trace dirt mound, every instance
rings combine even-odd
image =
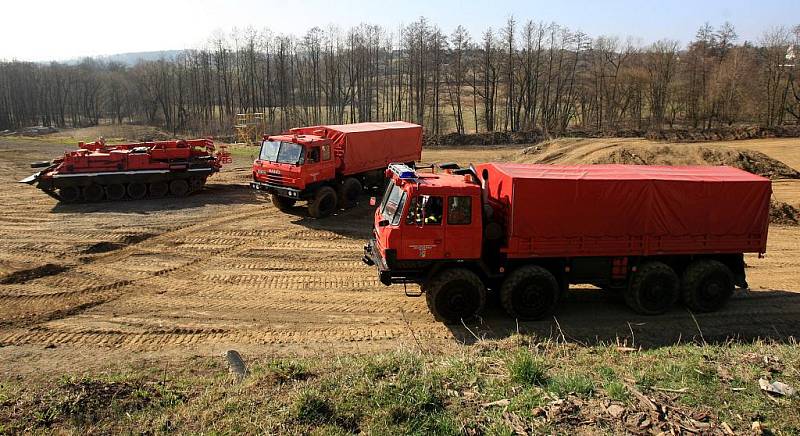
[[[734,167],[772,179],[800,179],[800,172],[760,152],[749,150],[738,150],[727,148],[705,146],[659,145],[657,146],[623,146],[615,149],[606,155],[595,159],[592,163],[604,163],[650,165],[726,165]]]
[[[752,126],[744,127],[733,127],[706,129],[688,129],[654,130],[648,131],[644,136],[648,139],[653,140],[687,142],[716,141],[739,140],[762,138],[800,137],[800,128],[793,126],[763,127]]]
[[[772,200],[770,203],[770,223],[785,225],[791,225],[795,226],[800,225],[800,211],[793,206],[780,201]]]

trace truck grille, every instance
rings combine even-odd
[[[267,183],[274,185],[283,186],[287,185],[287,183],[289,179],[280,175],[276,174],[267,174]]]

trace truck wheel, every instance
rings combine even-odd
[[[511,273],[501,286],[500,295],[502,304],[507,313],[512,317],[523,320],[536,320],[541,319],[553,313],[558,303],[561,292],[556,278],[546,269],[539,266],[524,266]]]
[[[426,301],[429,309],[436,320],[448,323],[456,323],[473,318],[483,309],[486,299],[486,288],[478,276],[469,270],[459,268],[455,269],[449,269],[439,273],[421,287],[426,296]]]
[[[647,315],[655,315],[667,312],[679,298],[679,278],[672,268],[661,262],[654,261],[643,264],[634,274],[629,287],[625,293],[625,300],[629,307],[639,313]]]
[[[339,207],[345,209],[355,206],[362,191],[362,184],[355,178],[349,176],[338,188],[338,195]]]
[[[162,181],[158,181],[150,184],[149,186],[150,196],[153,198],[161,198],[167,195],[169,191],[169,186],[166,182]]]
[[[176,197],[182,197],[188,194],[189,190],[189,185],[187,181],[183,179],[177,179],[171,181],[169,185],[169,190],[171,194]]]
[[[190,188],[191,192],[196,192],[201,191],[206,181],[206,179],[201,177],[192,177],[190,180]]]
[[[145,184],[137,182],[133,182],[128,184],[127,189],[128,196],[132,199],[140,199],[144,198],[147,194],[147,187]]]
[[[79,188],[72,186],[69,186],[58,189],[58,195],[61,201],[65,203],[72,203],[77,202],[80,198],[80,192]]]
[[[699,260],[689,265],[683,275],[682,284],[682,296],[684,304],[693,311],[700,312],[711,312],[720,309],[732,295],[734,290],[733,275],[729,268],[724,264],[715,260]]]
[[[103,200],[105,194],[104,190],[102,186],[97,184],[91,184],[84,187],[83,190],[83,198],[88,202],[97,202]]]
[[[295,204],[296,200],[289,198],[280,196],[275,194],[270,194],[271,201],[279,210],[284,211],[291,209]]]
[[[337,203],[337,198],[335,190],[328,186],[323,186],[316,192],[313,200],[309,205],[309,214],[315,218],[321,218],[326,217],[333,213],[336,209]]]
[[[106,187],[106,196],[109,200],[114,201],[122,200],[125,196],[126,191],[124,185],[120,184],[111,184]]]

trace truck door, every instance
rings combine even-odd
[[[416,260],[431,259],[429,260],[443,259],[445,246],[443,221],[444,213],[444,204],[443,197],[439,196],[417,195],[411,199],[404,225],[402,236],[402,249],[398,257],[402,259]]]
[[[444,257],[455,259],[475,259],[481,256],[481,242],[482,230],[481,217],[478,199],[468,195],[462,196],[452,195],[447,197],[447,204],[445,220],[446,231]]]
[[[332,158],[330,144],[324,144],[319,146],[316,145],[307,147],[303,171],[305,175],[305,180],[307,184],[334,179],[335,165]]]

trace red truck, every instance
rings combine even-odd
[[[308,201],[310,215],[317,218],[330,215],[338,208],[347,208],[353,206],[364,188],[383,185],[385,168],[392,162],[403,162],[411,165],[421,157],[422,139],[422,127],[411,123],[396,121],[318,126],[295,128],[284,134],[266,137],[262,143],[258,159],[253,163],[253,181],[250,185],[254,189],[269,193],[275,206],[282,210],[290,209],[299,199]]]
[[[553,312],[570,284],[590,284],[623,296],[630,307],[643,315],[664,313],[680,299],[693,311],[704,312],[718,310],[732,294],[735,286],[747,288],[743,253],[765,253],[771,185],[770,180],[734,168],[701,166],[685,167],[606,165],[557,166],[504,163],[490,163],[464,168],[445,163],[438,173],[423,173],[403,165],[391,165],[386,171],[391,180],[375,215],[374,236],[365,247],[364,263],[377,266],[381,283],[417,283],[426,297],[428,307],[438,320],[454,322],[472,317],[482,310],[488,290],[498,294],[502,305],[511,316],[525,320],[541,319]]]

